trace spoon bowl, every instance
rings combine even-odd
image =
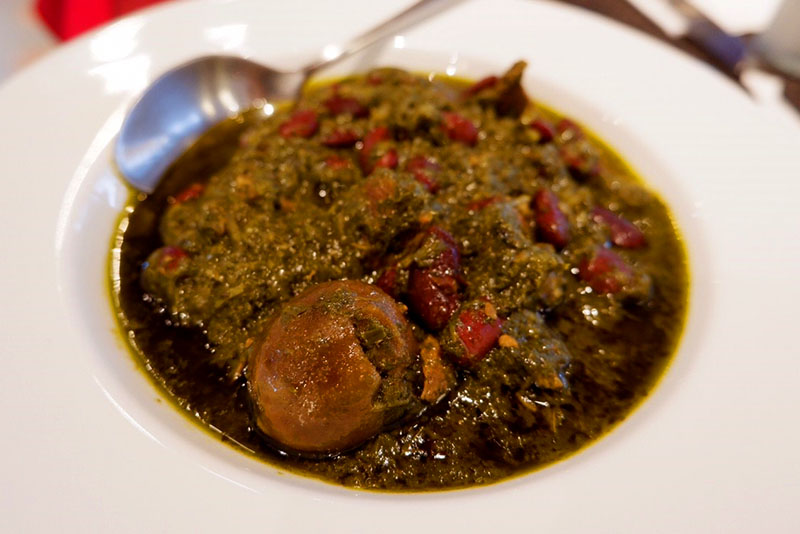
[[[152,192],[171,163],[193,143],[201,134],[220,121],[252,107],[256,101],[275,102],[297,99],[307,79],[318,71],[343,59],[377,42],[459,3],[464,0],[420,0],[405,10],[370,30],[339,46],[326,46],[323,58],[295,71],[280,71],[243,58],[228,56],[207,56],[196,59],[172,69],[157,79],[146,90],[130,111],[123,123],[115,147],[115,159],[119,171],[135,189],[148,193]]]
[[[152,192],[169,165],[204,132],[223,119],[250,108],[257,101],[285,101],[295,98],[305,82],[306,76],[303,72],[281,72],[243,58],[227,56],[207,56],[193,60],[170,71],[156,80],[141,97],[123,124],[115,148],[115,157],[120,170],[130,183],[137,189],[148,193]]]

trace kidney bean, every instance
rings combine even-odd
[[[440,254],[432,264],[456,273],[460,268],[460,254],[454,238],[448,231],[438,226],[433,226],[428,229],[428,234],[441,242],[443,248]]]
[[[558,123],[556,127],[557,132],[560,137],[564,138],[563,140],[577,139],[583,137],[584,133],[581,127],[570,119],[563,118]]]
[[[445,133],[451,140],[460,142],[469,146],[473,146],[477,143],[478,137],[478,128],[468,119],[455,112],[442,112],[442,126]]]
[[[391,136],[388,128],[384,126],[379,126],[366,135],[363,142],[363,147],[364,151],[368,152],[374,149],[374,148],[379,142],[391,139]]]
[[[316,131],[318,127],[317,114],[312,110],[301,110],[295,112],[285,121],[279,127],[279,133],[283,138],[296,137],[300,137],[307,138],[312,136]]]
[[[495,86],[499,80],[497,76],[492,75],[484,78],[476,82],[470,86],[462,92],[462,97],[465,98],[472,96],[484,90]]]
[[[552,192],[546,189],[539,189],[532,200],[532,206],[534,210],[536,227],[537,239],[551,244],[558,249],[562,249],[568,244],[570,235],[570,226],[567,218],[558,205],[558,197]]]
[[[354,146],[359,139],[358,135],[354,131],[347,129],[346,130],[338,129],[330,133],[322,141],[323,145],[333,148],[345,148]]]
[[[146,270],[152,269],[162,275],[168,276],[174,274],[184,265],[188,262],[190,257],[188,253],[181,248],[176,246],[168,245],[157,249],[150,254],[145,265]]]
[[[369,132],[364,138],[361,149],[358,156],[360,165],[364,175],[369,175],[377,164],[373,161],[375,149],[380,142],[391,140],[391,135],[389,129],[383,125]],[[396,166],[397,160],[397,156],[395,151],[394,157],[390,156],[384,161],[382,166],[391,167]],[[394,165],[388,165],[392,163],[392,158],[394,161]]]
[[[350,161],[337,155],[333,155],[326,158],[325,163],[326,166],[334,170],[339,170],[350,166]]]
[[[440,170],[440,166],[435,161],[424,156],[415,156],[406,163],[406,169],[412,173],[417,181],[423,185],[430,193],[435,193],[439,190],[439,185],[433,176]]]
[[[369,115],[369,109],[358,101],[357,99],[350,97],[343,97],[335,94],[324,101],[323,104],[332,115],[338,115],[348,113],[357,118],[362,118]]]
[[[380,156],[376,162],[374,167],[377,168],[383,167],[392,169],[396,167],[398,163],[398,159],[397,152],[393,149],[389,149],[387,152]]]
[[[624,218],[606,209],[599,207],[595,207],[591,213],[593,220],[597,223],[606,226],[610,233],[612,243],[623,248],[639,248],[646,245],[646,239],[642,231],[631,222]]]
[[[552,141],[556,135],[555,127],[550,122],[543,119],[536,119],[529,124],[530,128],[536,131],[539,135],[539,144],[543,144]]]
[[[367,74],[366,80],[368,84],[372,86],[376,86],[382,84],[384,80],[382,75],[379,72],[373,71]]]
[[[205,185],[200,183],[193,183],[173,197],[176,204],[181,204],[200,197],[205,189]]]
[[[579,267],[579,275],[582,280],[588,283],[593,290],[599,293],[616,293],[635,282],[636,275],[632,267],[616,253],[603,247],[598,247],[590,258],[584,258]]]
[[[454,239],[447,231],[439,227],[435,226],[429,229],[427,237],[421,247],[430,246],[435,252],[435,256],[424,267],[414,266],[410,272],[408,293],[410,306],[428,328],[435,330],[439,330],[444,327],[460,305],[458,279],[460,268],[460,255]]]
[[[590,177],[600,174],[600,167],[599,162],[596,156],[586,151],[584,147],[579,146],[579,143],[569,143],[559,147],[559,153],[571,175],[577,180],[584,180]]]
[[[488,196],[471,202],[466,206],[468,211],[474,212],[478,212],[491,205],[501,200],[501,196]]]
[[[409,295],[411,307],[429,329],[434,330],[439,330],[445,326],[450,318],[459,307],[458,284],[454,276],[437,276],[434,271],[429,269],[413,269],[410,274],[409,281]]]
[[[464,350],[457,354],[452,355],[458,364],[466,366],[473,365],[482,359],[495,345],[502,332],[502,320],[496,316],[490,317],[483,308],[461,310],[458,316],[455,328],[456,333],[462,344]]]
[[[399,293],[397,285],[398,279],[398,270],[396,266],[390,266],[383,271],[374,284],[386,293],[396,299]]]

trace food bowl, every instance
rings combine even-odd
[[[11,431],[5,444],[3,468],[10,489],[5,519],[18,530],[59,527],[65,530],[251,529],[255,523],[279,530],[367,531],[383,520],[388,532],[411,528],[479,530],[524,527],[611,531],[793,530],[797,526],[795,482],[800,475],[794,456],[800,436],[787,422],[800,399],[794,384],[798,367],[791,338],[797,287],[792,267],[800,253],[791,234],[800,222],[790,202],[796,195],[798,132],[767,117],[726,79],[651,40],[587,14],[543,2],[471,2],[344,66],[337,72],[356,72],[381,63],[476,78],[499,71],[520,57],[531,62],[524,82],[530,96],[582,122],[622,155],[670,207],[687,245],[692,287],[686,329],[672,364],[648,399],[611,433],[571,458],[533,473],[491,486],[432,494],[384,494],[355,491],[287,473],[249,458],[200,430],[166,401],[129,354],[114,318],[107,285],[110,241],[129,192],[113,170],[110,147],[128,106],[145,85],[161,72],[192,57],[215,52],[237,53],[278,66],[290,66],[298,51],[318,48],[350,30],[353,12],[362,13],[365,27],[399,7],[399,3],[318,4],[312,9],[283,6],[270,17],[254,17],[264,4],[247,1],[176,3],[129,18],[68,45],[1,87],[0,107],[14,129],[3,129],[0,164],[10,182],[0,210],[5,236],[4,292],[11,305],[1,312],[8,356],[2,381],[4,422]],[[47,146],[47,155],[29,148]]]
[[[72,203],[65,205],[66,229],[59,266],[71,316],[75,317],[95,349],[86,355],[88,365],[106,393],[124,414],[160,442],[178,450],[186,457],[195,456],[207,466],[226,478],[248,486],[276,482],[315,486],[322,483],[295,475],[285,476],[285,471],[247,456],[194,424],[186,414],[182,414],[146,376],[146,371],[128,350],[111,306],[111,289],[96,281],[108,279],[115,258],[109,258],[109,245],[129,195],[134,194],[108,164],[107,155],[101,155],[77,188]],[[556,109],[565,111],[596,132],[629,161],[631,165],[673,209],[677,224],[687,239],[692,285],[689,303],[710,301],[698,281],[703,279],[702,266],[709,262],[703,260],[702,229],[695,226],[691,215],[691,204],[681,190],[680,181],[659,161],[657,155],[622,126],[604,120],[603,112],[556,87],[548,88],[548,83],[533,72],[523,81],[532,98]],[[368,57],[359,57],[325,74],[332,77],[366,71],[375,66],[390,65],[421,73],[446,73],[453,76],[477,79],[502,70],[501,66],[459,55],[456,59],[445,53],[426,52],[390,47]],[[702,325],[702,314],[694,307],[686,337],[677,350],[682,354],[693,336],[692,329]],[[677,372],[689,356],[679,356]],[[526,476],[536,479],[543,473],[532,473]]]

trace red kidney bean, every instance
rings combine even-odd
[[[366,80],[368,84],[372,86],[376,86],[382,84],[384,80],[381,74],[373,71],[367,74]]]
[[[491,205],[501,200],[501,196],[489,196],[471,202],[466,206],[468,211],[477,212],[482,210],[490,205]]]
[[[332,115],[338,115],[348,113],[357,118],[362,118],[369,115],[369,109],[358,101],[357,99],[350,97],[342,97],[337,94],[330,97],[323,102],[323,104]]]
[[[575,139],[583,137],[584,135],[582,128],[576,123],[569,119],[563,118],[558,123],[556,127],[559,136],[565,137],[569,137],[571,139]]]
[[[409,283],[409,295],[411,307],[429,329],[434,330],[439,330],[445,326],[450,318],[459,307],[458,284],[454,276],[439,276],[429,269],[413,269],[410,274]]]
[[[543,119],[536,119],[529,124],[530,128],[534,130],[540,135],[539,144],[543,144],[551,141],[555,138],[556,134],[555,128],[550,122]]]
[[[326,158],[325,163],[326,166],[334,170],[339,170],[350,166],[350,161],[346,159],[339,156],[333,155]]]
[[[440,170],[440,166],[435,161],[424,156],[415,156],[406,163],[406,169],[412,173],[417,181],[423,185],[430,193],[435,193],[439,190],[439,185],[433,176]]]
[[[468,366],[477,363],[493,348],[502,332],[502,320],[497,317],[491,317],[482,309],[466,309],[459,313],[455,330],[458,337],[463,344],[464,351],[454,357],[459,364]]]
[[[397,285],[398,280],[398,270],[396,266],[390,266],[383,271],[374,284],[386,293],[396,299],[399,293]]]
[[[205,189],[205,185],[200,183],[194,183],[189,186],[174,196],[175,203],[178,204],[184,203],[197,198],[201,196]]]
[[[584,258],[579,267],[579,275],[581,279],[588,283],[593,290],[599,293],[616,293],[620,291],[626,286],[635,282],[635,273],[632,267],[626,263],[624,259],[611,250],[599,246],[590,258]]]
[[[498,81],[498,77],[493,75],[484,78],[476,82],[470,86],[462,92],[462,97],[466,98],[474,95],[484,90],[485,89],[490,88],[496,85]]]
[[[324,101],[323,104],[330,114],[335,115],[346,114],[350,114],[354,117],[358,118],[362,118],[369,115],[369,109],[358,100],[352,97],[345,97],[335,94]]]
[[[600,166],[598,160],[591,155],[584,152],[574,143],[569,143],[559,147],[559,154],[573,177],[578,180],[583,180],[589,177],[598,175],[600,172]]]
[[[477,143],[479,131],[475,125],[468,119],[455,112],[442,112],[442,126],[445,133],[451,140],[460,142],[469,146],[473,146]]]
[[[391,136],[388,128],[384,126],[379,126],[366,135],[363,142],[363,150],[367,152],[373,150],[376,144],[382,141],[389,140]]]
[[[568,244],[570,235],[570,226],[567,218],[558,205],[558,197],[552,192],[546,189],[540,189],[535,195],[532,202],[535,216],[537,239],[551,244],[558,249],[562,249]]]
[[[364,138],[361,149],[359,153],[359,162],[362,170],[365,175],[370,174],[374,168],[373,158],[376,147],[380,142],[386,141],[391,139],[391,135],[389,129],[383,125],[369,132]]]
[[[301,110],[294,113],[285,121],[279,127],[279,133],[283,138],[296,137],[300,137],[307,138],[312,136],[316,131],[318,127],[317,114],[312,110]]]
[[[448,231],[438,226],[433,226],[428,229],[428,233],[440,241],[444,246],[442,252],[433,263],[433,266],[440,266],[444,269],[452,271],[454,273],[460,269],[460,254],[454,238]]]
[[[642,231],[637,228],[633,223],[609,210],[599,207],[595,207],[592,211],[592,217],[595,222],[599,224],[604,225],[609,229],[612,243],[623,248],[639,248],[646,245],[646,239]]]
[[[380,167],[393,169],[397,167],[398,162],[398,158],[397,153],[394,149],[390,149],[379,157],[375,163],[373,168],[380,168]]]
[[[181,248],[176,246],[167,245],[153,251],[147,259],[147,269],[153,269],[163,275],[170,275],[176,272],[183,264],[189,260],[189,254]]]
[[[460,255],[454,240],[450,234],[442,228],[436,226],[429,228],[427,239],[434,239],[439,249],[437,254],[430,263],[424,267],[414,266],[410,272],[408,293],[411,308],[420,318],[427,327],[433,330],[439,330],[444,327],[458,308],[460,303],[458,292],[459,288],[458,278],[460,267]]]
[[[345,148],[354,146],[359,139],[358,135],[354,131],[347,129],[346,130],[338,129],[330,133],[322,140],[322,144],[334,148]]]

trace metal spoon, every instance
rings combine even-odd
[[[195,141],[207,129],[224,119],[251,106],[258,99],[277,101],[297,99],[306,81],[316,72],[349,56],[384,38],[389,37],[464,0],[421,0],[383,23],[343,44],[326,46],[321,59],[295,71],[284,72],[242,58],[227,56],[208,56],[199,58],[168,71],[153,82],[134,105],[124,121],[115,148],[115,158],[119,170],[134,188],[149,193],[153,191],[169,165]]]

